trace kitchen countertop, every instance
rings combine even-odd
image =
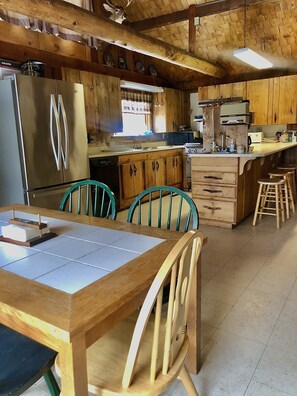
[[[251,158],[262,157],[295,147],[297,146],[297,142],[291,143],[274,142],[268,143],[258,143],[252,144],[254,151],[242,154],[234,153],[204,153],[190,154],[190,157],[238,157]]]
[[[96,148],[92,148],[92,150],[89,149],[89,158],[107,157],[112,156],[117,156],[131,154],[135,154],[152,152],[159,151],[170,150],[184,148],[184,146],[182,145],[175,145],[171,146],[166,145],[162,146],[159,146],[146,148],[136,149],[130,149],[123,151],[105,150],[101,150],[99,147],[97,152]]]

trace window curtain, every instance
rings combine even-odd
[[[152,104],[152,95],[148,93],[141,92],[137,92],[125,90],[121,90],[122,100],[122,112],[125,113],[131,113],[136,114],[147,115],[151,114]]]
[[[34,31],[51,34],[65,39],[74,41],[84,43],[92,47],[97,48],[97,39],[87,36],[81,35],[71,30],[60,27],[54,24],[49,24],[43,21],[41,21],[13,12],[0,9],[0,20],[30,29]],[[72,4],[90,11],[94,11],[93,10],[92,0],[63,0]]]

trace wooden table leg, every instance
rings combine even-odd
[[[191,373],[196,374],[198,373],[201,367],[201,258],[199,258],[195,272],[193,278],[192,288],[190,296],[189,310],[188,319],[188,335],[190,342],[190,348],[188,356],[187,365],[188,368]]]
[[[85,336],[76,336],[72,341],[72,343],[68,343],[64,344],[59,352],[60,365],[61,375],[61,396],[88,396],[87,381],[87,368],[86,355]]]

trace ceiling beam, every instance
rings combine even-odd
[[[10,11],[12,11],[69,29],[81,34],[92,36],[111,44],[166,61],[201,73],[219,78],[226,74],[223,69],[204,60],[200,59],[185,51],[154,38],[149,37],[130,28],[116,23],[107,18],[100,16],[64,1],[60,0],[0,0],[0,8]]]
[[[148,30],[188,20],[189,16],[189,12],[187,8],[183,10],[143,20],[136,22],[130,24],[131,28],[138,31]],[[203,17],[212,15],[233,10],[240,8],[244,6],[244,0],[216,0],[201,4],[195,6],[195,17]],[[277,0],[246,0],[246,6],[262,3],[271,2]]]

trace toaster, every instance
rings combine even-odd
[[[248,135],[249,136],[251,137],[252,144],[255,143],[261,143],[263,139],[263,132],[249,132]]]

